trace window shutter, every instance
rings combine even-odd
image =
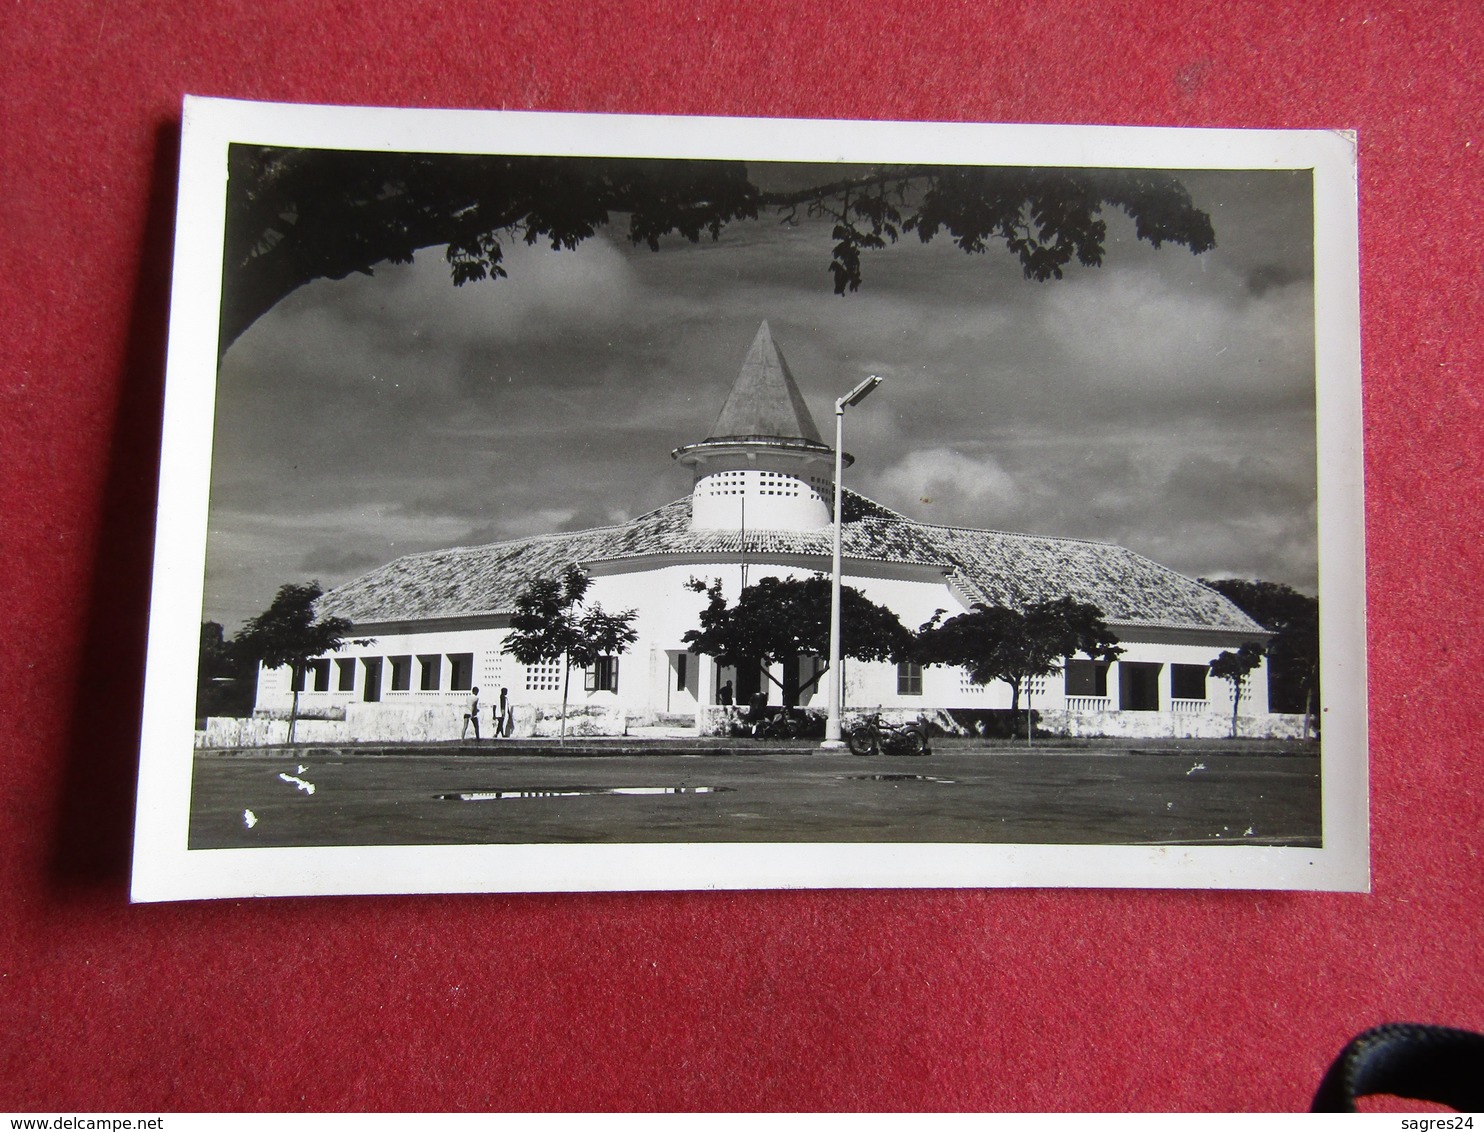
[[[585,669],[584,682],[584,689],[589,692],[598,690],[599,686],[598,681],[598,669],[596,664],[593,666]]]

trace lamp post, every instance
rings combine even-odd
[[[834,495],[830,631],[828,669],[829,685],[825,739],[821,745],[822,749],[838,749],[844,746],[841,737],[841,720],[843,709],[843,681],[841,677],[841,563],[843,418],[845,409],[860,404],[883,380],[872,374],[835,403]]]

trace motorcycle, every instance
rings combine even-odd
[[[796,709],[785,709],[764,719],[754,726],[752,733],[755,739],[796,739],[809,737],[811,726],[810,720]]]
[[[854,755],[865,756],[881,753],[889,755],[926,755],[931,753],[926,726],[920,719],[898,724],[883,722],[878,712],[864,717],[851,726],[846,737],[848,746]]]
[[[783,709],[755,706],[729,722],[729,735],[733,738],[750,738],[760,740],[791,740],[811,737],[822,732],[822,723],[817,719],[812,719],[797,708]]]

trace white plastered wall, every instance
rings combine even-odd
[[[686,655],[684,633],[697,627],[708,598],[685,585],[692,577],[706,584],[719,578],[727,601],[735,601],[742,587],[742,565],[737,562],[687,563],[622,570],[599,566],[587,599],[611,612],[635,609],[638,639],[619,659],[618,691],[586,691],[583,671],[574,670],[568,685],[569,705],[621,710],[633,718],[688,714],[715,701],[717,669],[709,657]],[[464,708],[471,692],[451,687],[451,655],[472,654],[472,681],[486,706],[498,700],[500,688],[508,688],[511,704],[558,705],[563,695],[559,668],[535,674],[501,651],[507,629],[483,627],[378,634],[370,645],[349,644],[331,657],[330,690],[300,692],[299,713],[308,718],[342,718],[348,705],[366,703],[366,658],[383,657],[379,703],[390,706]],[[900,694],[895,664],[845,661],[847,707],[1009,709],[1012,692],[1003,682],[977,687],[958,669],[930,667],[922,672],[922,695]],[[942,576],[927,568],[847,561],[843,579],[871,600],[894,610],[905,627],[914,630],[941,609],[950,617],[966,610]],[[1119,633],[1124,651],[1119,663],[1158,665],[1158,710],[1171,709],[1171,664],[1207,665],[1220,652],[1240,645],[1239,635],[1223,639],[1200,634],[1123,628]],[[260,672],[257,709],[285,716],[293,700],[288,669]],[[1266,662],[1245,681],[1239,714],[1256,717],[1268,712]],[[1065,708],[1064,677],[1055,674],[1036,683],[1030,703],[1041,710]],[[804,578],[817,572],[808,566],[752,562],[746,567],[749,584],[767,577]],[[1207,712],[1230,717],[1232,706],[1230,682],[1206,677]],[[422,690],[420,657],[441,656],[438,689]],[[394,689],[390,658],[411,656],[409,688]],[[1108,675],[1109,708],[1119,708],[1119,666],[1115,663]],[[354,684],[348,691],[340,689],[338,660],[354,661]],[[822,705],[822,691],[815,686],[802,702]],[[778,684],[768,682],[770,703],[782,702]],[[683,687],[677,665],[685,667]]]

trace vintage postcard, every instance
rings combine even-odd
[[[1342,133],[622,117],[289,106],[190,98],[186,101],[133,887],[137,901],[292,894],[794,887],[1112,886],[1364,890],[1368,884],[1364,584],[1355,139]]]

